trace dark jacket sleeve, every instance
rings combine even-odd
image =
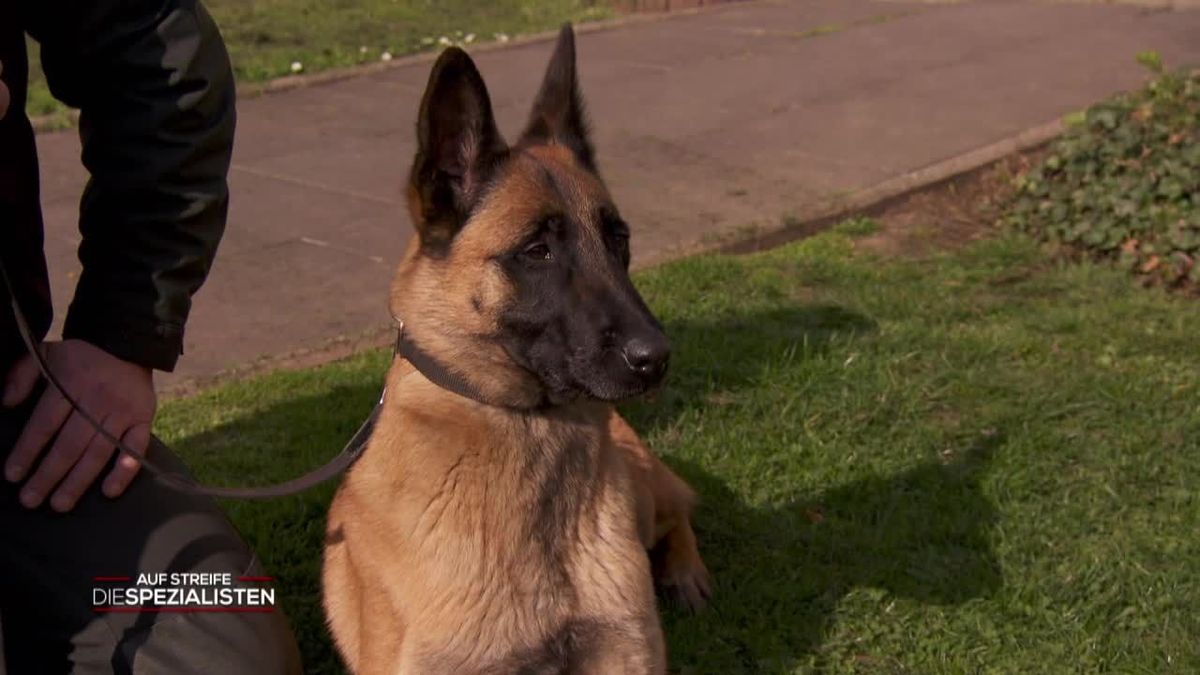
[[[196,0],[34,0],[29,2],[28,31],[41,44],[43,65],[52,93],[70,106],[79,108],[83,163],[91,174],[81,202],[79,255],[83,268],[64,326],[64,337],[84,339],[123,359],[162,370],[172,370],[182,350],[184,325],[191,306],[191,296],[205,280],[223,232],[228,206],[227,178],[235,125],[234,84],[228,56],[217,29],[208,13]]]

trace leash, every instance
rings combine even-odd
[[[143,453],[133,449],[109,432],[72,397],[51,371],[36,343],[26,317],[17,299],[15,289],[0,255],[0,274],[10,297],[11,308],[24,346],[35,361],[43,377],[96,432],[116,447],[118,451],[135,460],[159,482],[180,492],[211,497],[247,500],[270,499],[298,494],[342,474],[362,455],[381,411],[386,391],[385,387],[372,411],[337,455],[322,466],[291,480],[271,485],[255,487],[229,487],[204,485],[187,475],[167,470]],[[403,329],[402,323],[397,336],[396,351],[400,351]]]

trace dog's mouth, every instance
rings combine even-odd
[[[644,395],[661,388],[665,379],[667,369],[665,360],[660,364],[655,364],[653,368],[638,367],[622,349],[608,349],[593,359],[588,360],[570,369],[573,381],[579,391],[590,398],[608,402],[616,402]]]
[[[534,364],[505,348],[512,360],[538,382],[544,393],[544,400],[551,405],[564,405],[582,398],[607,402],[618,402],[647,394],[661,388],[665,378],[665,371],[655,378],[630,377],[626,374],[630,369],[624,357],[618,351],[610,351],[590,358],[572,359],[559,364]],[[619,362],[621,369],[614,368],[612,361]]]
[[[597,400],[614,403],[647,395],[662,389],[662,380],[658,384],[650,385],[639,385],[624,387],[613,387],[589,388],[587,393],[589,397]]]
[[[541,389],[543,402],[550,405],[563,405],[582,398],[607,402],[616,402],[644,395],[661,388],[666,376],[670,355],[669,342],[657,325],[649,325],[636,331],[595,333],[571,331],[553,323],[534,326],[510,326],[491,337],[491,342],[501,347],[507,359],[528,377],[523,387],[535,386]]]

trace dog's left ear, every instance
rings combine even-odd
[[[521,137],[522,143],[558,143],[571,149],[581,164],[590,169],[595,169],[594,151],[590,141],[587,120],[577,78],[574,32],[570,24],[565,24],[561,29],[554,52],[548,66],[527,126]]]

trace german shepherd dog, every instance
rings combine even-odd
[[[497,130],[485,84],[470,57],[458,48],[447,49],[435,63],[421,105],[407,199],[416,233],[395,273],[389,307],[402,325],[399,355],[388,374],[385,400],[367,450],[342,483],[329,513],[323,575],[324,606],[336,645],[352,672],[366,673],[664,673],[667,661],[653,583],[691,609],[704,605],[711,590],[689,520],[694,497],[690,488],[655,457],[614,409],[611,402],[643,393],[661,383],[670,357],[667,338],[629,279],[629,232],[597,172],[577,82],[573,33],[569,25],[562,30],[526,129],[516,144],[509,147]]]

